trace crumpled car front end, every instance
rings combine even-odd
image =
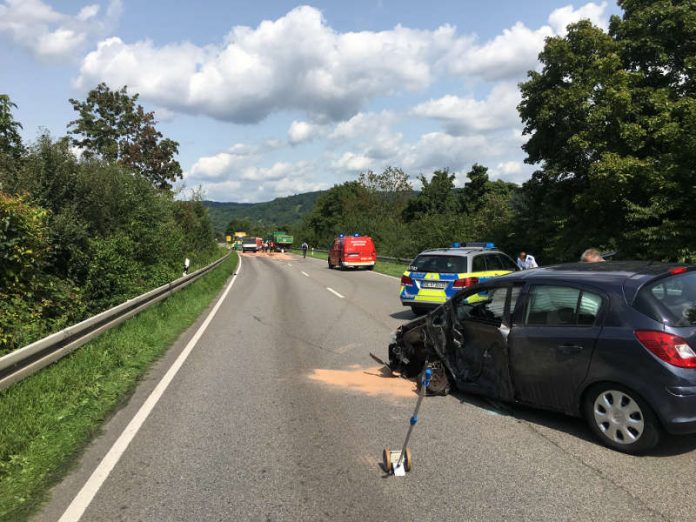
[[[448,393],[450,389],[450,381],[449,376],[442,362],[441,357],[435,349],[436,344],[431,341],[431,330],[432,313],[400,326],[395,332],[394,337],[388,348],[389,359],[388,364],[391,370],[398,373],[403,377],[411,379],[418,377],[427,365],[434,371],[427,391],[431,394],[443,395]]]
[[[430,351],[426,347],[425,341],[426,335],[427,315],[409,323],[399,326],[395,333],[393,341],[390,344],[388,350],[390,369],[408,378],[412,378],[418,375],[422,370]]]

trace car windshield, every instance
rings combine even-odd
[[[410,271],[421,272],[452,273],[464,273],[468,271],[467,266],[467,258],[462,256],[442,255],[419,255],[412,263],[410,267]]]
[[[634,304],[638,310],[661,322],[674,326],[696,326],[696,272],[689,272],[659,280],[646,286],[640,290]]]

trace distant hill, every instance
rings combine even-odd
[[[271,227],[297,224],[311,210],[322,191],[316,191],[279,198],[269,202],[253,203],[242,203],[203,201],[204,205],[208,208],[214,230],[219,235],[223,234],[228,224],[235,220],[247,220],[253,224]]]

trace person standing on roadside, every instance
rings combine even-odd
[[[587,248],[581,256],[580,261],[586,263],[590,263],[603,262],[605,261],[598,249],[592,248]]]
[[[520,270],[525,270],[539,267],[533,255],[528,254],[524,251],[521,251],[516,262]]]
[[[308,248],[309,248],[307,243],[305,242],[303,242],[301,246],[301,248],[303,252],[303,258],[306,258]]]

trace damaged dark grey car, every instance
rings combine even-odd
[[[656,446],[663,431],[684,434],[696,432],[696,268],[641,262],[609,262],[592,264],[573,264],[515,273],[464,291],[426,316],[399,327],[389,349],[389,367],[407,377],[416,376],[427,363],[434,371],[430,392],[447,394],[450,386],[501,401],[515,402],[583,417],[604,444],[624,452],[637,453]]]

